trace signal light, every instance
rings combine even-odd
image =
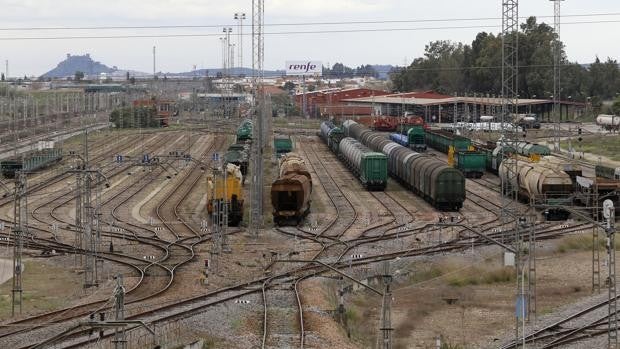
[[[580,128],[578,128],[578,134],[581,135],[582,133],[582,129]]]

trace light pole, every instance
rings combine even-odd
[[[242,21],[246,19],[246,14],[244,13],[235,13],[234,15],[234,19],[238,21],[238,30],[237,34],[238,38],[238,44],[237,42],[238,47],[237,51],[238,57],[238,64],[237,66],[239,70],[238,72],[240,76],[242,73],[241,69],[243,69],[243,35],[242,33],[243,25]]]

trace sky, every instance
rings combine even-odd
[[[235,12],[247,13],[243,28],[243,60],[246,67],[251,66],[251,0],[86,0],[0,0],[0,71],[4,72],[4,61],[9,60],[10,76],[40,75],[55,67],[66,55],[90,53],[92,58],[109,66],[148,72],[152,71],[152,47],[157,46],[157,70],[164,72],[190,71],[194,68],[217,68],[222,66],[221,47],[222,27],[233,27],[231,41],[237,45],[237,23],[232,19]],[[402,65],[424,54],[424,45],[433,40],[448,40],[470,43],[480,31],[499,32],[501,24],[501,0],[446,0],[424,1],[398,0],[265,0],[265,69],[283,69],[287,60],[307,60],[322,61],[324,65],[340,62],[353,67],[363,64],[383,64]],[[620,0],[568,0],[562,2],[562,21],[561,38],[564,42],[569,60],[584,63],[592,62],[595,57],[620,59]],[[538,16],[540,21],[553,25],[553,2],[546,0],[520,0],[519,17]],[[205,26],[186,28],[110,29],[115,26],[180,26]],[[161,36],[137,38],[96,38],[104,36],[124,36],[128,35]],[[85,27],[109,27],[105,29],[74,29]],[[39,29],[43,27],[72,29]],[[82,36],[89,38],[66,38]]]

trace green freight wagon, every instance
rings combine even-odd
[[[486,165],[487,159],[487,155],[485,152],[477,151],[460,151],[456,153],[455,161],[456,159],[456,168],[460,170],[465,177],[472,178],[480,178],[484,173]]]
[[[283,154],[291,152],[293,148],[292,140],[291,140],[290,136],[284,135],[275,135],[274,138],[274,151],[277,157],[279,157]]]
[[[371,189],[384,190],[387,182],[387,158],[385,154],[376,152],[369,152],[361,155],[360,174],[360,179],[366,188]]]
[[[437,150],[446,154],[448,153],[450,146],[454,146],[455,152],[468,150],[471,144],[471,140],[465,137],[460,136],[453,133],[441,130],[428,130],[426,133],[426,144],[431,147]]]
[[[387,184],[387,156],[382,153],[374,152],[355,139],[348,137],[344,137],[339,144],[339,156],[361,182],[364,187],[370,190],[384,190]]]
[[[410,148],[416,151],[425,151],[427,146],[426,145],[426,131],[423,126],[419,125],[411,126],[407,133]]]

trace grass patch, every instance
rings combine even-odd
[[[24,261],[25,268],[22,278],[23,285],[22,304],[22,313],[42,312],[49,311],[69,304],[70,295],[74,294],[77,287],[81,290],[82,278],[78,275],[61,268],[49,265],[43,261],[34,260],[36,261]],[[11,315],[12,301],[11,302],[12,278],[0,286],[0,319],[6,319]]]
[[[578,142],[576,138],[572,140],[572,144],[576,151],[581,151],[592,154],[603,156],[616,161],[620,161],[620,135],[609,136],[593,135],[584,136],[582,141]],[[563,140],[560,146],[564,149],[568,149],[568,140]]]
[[[492,269],[488,269],[484,267],[474,267],[462,273],[451,275],[447,277],[447,283],[452,286],[456,287],[460,287],[472,285],[484,285],[501,284],[511,282],[515,280],[515,272],[513,267],[497,267]]]
[[[588,234],[581,234],[579,235],[575,235],[569,236],[562,238],[556,248],[557,252],[564,253],[572,251],[591,251],[593,247],[593,240],[592,235]],[[599,249],[606,249],[606,239],[603,234],[599,234],[598,241]],[[617,239],[615,239],[615,250],[620,250],[620,241]]]

